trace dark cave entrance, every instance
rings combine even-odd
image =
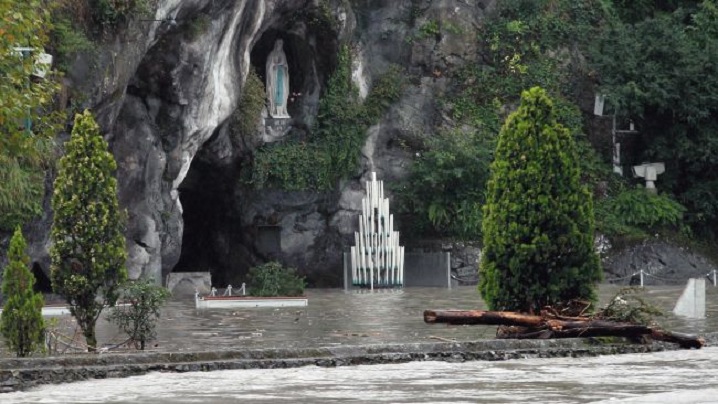
[[[42,269],[39,263],[35,262],[32,266],[32,272],[34,276],[36,281],[33,289],[37,292],[48,294],[53,293],[51,281]]]
[[[213,286],[224,287],[229,284],[237,286],[246,281],[248,269],[265,261],[282,258],[281,228],[275,221],[244,211],[243,199],[251,200],[252,195],[242,193],[254,192],[240,184],[240,170],[249,169],[246,160],[259,143],[250,141],[241,148],[222,143],[223,126],[202,146],[193,160],[186,177],[178,188],[180,201],[183,209],[182,218],[184,225],[180,257],[172,272],[211,272]],[[289,96],[287,109],[291,118],[292,132],[300,136],[307,134],[317,113],[321,90],[337,63],[338,41],[335,33],[328,30],[318,30],[312,23],[289,17],[263,32],[250,51],[251,68],[266,86],[266,61],[277,39],[282,39],[289,69]],[[295,10],[293,13],[309,20],[317,11]],[[218,151],[227,147],[235,147],[231,157],[220,157]]]
[[[235,179],[236,170],[225,165],[219,165],[203,156],[204,147],[192,162],[186,177],[179,187],[180,201],[182,205],[184,226],[180,258],[172,272],[210,272],[212,276],[212,284],[218,287],[224,287],[229,284],[238,285],[245,281],[246,269],[242,263],[250,259],[243,244],[239,211],[235,203]]]

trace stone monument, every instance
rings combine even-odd
[[[351,247],[350,258],[351,263],[352,283],[355,286],[373,289],[377,287],[383,288],[396,287],[403,287],[404,281],[404,247],[399,245],[399,232],[393,229],[393,215],[389,213],[389,198],[384,198],[383,181],[376,181],[376,172],[371,172],[371,181],[366,181],[366,196],[362,201],[362,211],[359,222],[359,231],[355,233],[355,246]]]
[[[633,172],[635,177],[640,177],[645,179],[646,183],[646,188],[647,192],[652,193],[656,193],[655,181],[657,180],[657,176],[665,172],[665,165],[661,162],[656,163],[646,163],[633,167]]]
[[[286,56],[283,50],[283,39],[277,39],[274,48],[268,56],[266,64],[266,91],[268,99],[269,115],[273,118],[290,118],[287,111],[287,102],[289,91],[289,71]]]
[[[704,278],[690,278],[682,294],[676,304],[672,312],[677,315],[695,319],[703,319],[706,315],[706,283]]]

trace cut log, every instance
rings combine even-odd
[[[500,338],[532,339],[596,337],[623,337],[635,339],[645,336],[650,336],[655,340],[676,343],[683,348],[701,348],[705,343],[704,339],[693,335],[670,332],[643,325],[602,320],[592,320],[588,318],[572,318],[568,320],[551,317],[531,315],[513,312],[472,310],[425,310],[423,320],[427,323],[444,323],[458,325],[496,325],[503,326],[496,336]]]
[[[682,348],[691,349],[693,348],[698,349],[702,348],[705,344],[704,338],[689,334],[666,331],[658,329],[653,329],[651,335],[654,340],[675,343],[679,344]]]
[[[445,323],[459,325],[507,325],[529,327],[537,327],[541,326],[544,320],[539,316],[527,315],[514,312],[491,311],[473,310],[426,310],[424,313],[424,321],[427,323]]]

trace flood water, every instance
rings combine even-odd
[[[181,374],[157,373],[123,379],[98,380],[55,386],[42,386],[30,391],[0,395],[2,403],[210,403],[240,402],[261,403],[318,403],[351,402],[511,403],[529,401],[536,403],[636,402],[641,403],[718,403],[718,347],[699,350],[573,359],[530,359],[501,362],[471,362],[461,363],[429,362],[332,368],[308,367],[292,369],[241,370]],[[399,292],[381,292],[370,294],[348,293],[338,289],[308,290],[309,306],[305,308],[223,310],[195,310],[192,298],[174,299],[163,309],[157,339],[150,348],[156,351],[189,351],[276,347],[300,347],[455,340],[460,341],[494,338],[494,326],[453,326],[424,324],[422,314],[425,309],[485,309],[474,286],[451,289],[409,288]],[[677,285],[645,288],[640,296],[669,313],[660,320],[665,328],[684,332],[701,333],[718,331],[718,288],[707,287],[707,319],[687,320],[670,315],[671,310],[682,291]],[[114,326],[102,320],[98,323],[98,342],[108,345],[124,339]],[[600,289],[600,305],[605,305],[621,287],[605,284]],[[71,332],[74,326],[66,317],[55,327]]]
[[[496,362],[477,361],[460,363],[428,362],[331,368],[309,367],[290,369],[234,370],[204,373],[156,373],[124,379],[97,380],[58,386],[43,386],[27,392],[11,393],[0,396],[3,404],[40,403],[318,403],[592,403],[715,403],[718,396],[718,347],[699,350],[663,352],[650,354],[630,354],[589,358],[531,359]]]
[[[408,288],[398,292],[347,293],[340,289],[308,289],[309,306],[304,308],[260,309],[228,309],[196,310],[192,296],[174,298],[163,308],[158,327],[158,338],[148,348],[155,351],[195,351],[227,349],[288,347],[322,347],[338,345],[445,341],[449,340],[466,341],[495,337],[496,326],[449,326],[441,324],[430,325],[423,322],[423,311],[427,309],[486,309],[474,285],[454,289],[430,288]],[[640,294],[647,302],[661,308],[667,314],[657,319],[664,328],[692,333],[718,332],[718,289],[709,285],[706,290],[707,318],[700,320],[686,320],[672,316],[671,311],[682,291],[682,286],[647,286]],[[97,322],[98,343],[102,346],[114,346],[124,341],[127,337],[103,318]],[[70,316],[55,318],[52,328],[66,337],[77,333],[77,340],[83,340],[76,325]],[[602,285],[599,290],[599,307],[605,305],[622,287],[614,285]],[[0,357],[10,355],[0,343]]]
[[[162,313],[155,350],[203,350],[278,347],[311,347],[352,344],[423,342],[442,340],[466,341],[494,337],[496,326],[464,326],[428,325],[423,322],[423,311],[427,309],[486,309],[474,285],[451,289],[431,288],[408,288],[399,292],[347,293],[339,289],[308,289],[309,306],[305,308],[259,309],[229,309],[195,310],[193,298],[177,299],[169,303]],[[666,312],[666,316],[658,318],[659,322],[669,328],[686,332],[699,333],[718,330],[718,288],[707,287],[707,318],[703,320],[681,320],[670,313],[683,288],[676,286],[646,287],[640,295]],[[124,338],[113,326],[101,320],[98,324],[99,341],[110,344],[120,341]],[[613,285],[605,285],[600,288],[600,305],[605,305],[622,287]]]

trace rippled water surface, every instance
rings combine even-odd
[[[337,345],[440,341],[449,340],[463,341],[494,337],[496,326],[447,326],[442,324],[428,325],[423,322],[423,311],[427,309],[485,309],[475,286],[466,286],[449,290],[440,288],[408,288],[399,292],[380,292],[371,294],[347,293],[339,289],[308,289],[309,306],[305,308],[259,309],[228,309],[198,310],[194,308],[193,297],[175,298],[163,309],[158,329],[158,340],[152,343],[148,349],[159,351],[175,351],[278,347],[316,347]],[[679,286],[651,286],[640,293],[647,301],[665,310],[667,315],[659,319],[665,327],[680,331],[698,333],[718,330],[718,288],[707,287],[707,318],[702,320],[684,320],[669,314],[683,289]],[[99,344],[109,346],[122,342],[126,337],[102,317],[97,326]],[[600,305],[605,305],[621,287],[603,284],[600,288]],[[54,326],[67,336],[78,331],[70,317],[64,317]],[[0,344],[0,356],[6,355],[4,344]]]
[[[155,350],[198,350],[229,349],[245,347],[299,347],[328,346],[340,344],[358,344],[416,342],[451,339],[461,341],[495,337],[495,326],[464,326],[428,325],[423,322],[423,311],[427,309],[486,309],[475,287],[467,286],[449,290],[438,288],[408,288],[400,292],[382,292],[371,294],[346,293],[339,289],[311,289],[307,291],[309,306],[305,308],[259,309],[233,309],[195,310],[192,298],[172,301],[163,311]],[[682,287],[648,287],[641,294],[649,302],[658,306],[667,312],[667,317],[658,319],[668,327],[687,332],[718,331],[718,289],[711,287],[707,288],[707,320],[683,320],[670,315],[670,311],[680,295]],[[98,326],[99,340],[107,343],[119,341],[122,337],[115,328],[105,321],[99,321]],[[605,284],[600,289],[600,305],[608,302],[621,287]]]
[[[518,402],[547,403],[623,402],[656,403],[718,403],[718,347],[700,350],[576,359],[537,359],[502,362],[474,362],[458,363],[430,362],[333,368],[308,367],[295,369],[245,370],[176,374],[156,373],[124,379],[98,380],[54,386],[43,386],[32,391],[0,395],[1,404],[24,403],[215,403],[236,402],[259,403],[407,402],[456,403],[511,403]],[[307,308],[224,310],[195,310],[192,298],[175,299],[163,310],[156,341],[150,349],[159,351],[205,350],[274,347],[296,347],[454,340],[462,341],[494,337],[495,327],[430,325],[424,323],[422,314],[425,309],[485,309],[474,286],[455,289],[411,288],[395,293],[356,294],[336,289],[308,290],[309,304]],[[694,333],[718,331],[718,289],[707,288],[707,319],[687,320],[668,315],[661,320],[667,328]],[[642,293],[643,298],[670,313],[683,287],[648,287]],[[102,319],[98,324],[98,339],[101,344],[116,343],[124,339],[114,326]],[[606,285],[599,290],[602,306],[618,291],[619,287]],[[74,325],[65,318],[57,327],[71,333]]]
[[[123,379],[111,379],[82,382],[58,386],[44,386],[28,392],[12,393],[0,396],[2,404],[33,403],[333,403],[341,402],[386,403],[615,403],[716,403],[718,395],[718,347],[699,350],[608,356],[593,358],[531,359],[496,362],[479,361],[459,363],[429,362],[332,368],[308,367],[291,369],[235,370],[204,373],[163,374],[157,373]]]

